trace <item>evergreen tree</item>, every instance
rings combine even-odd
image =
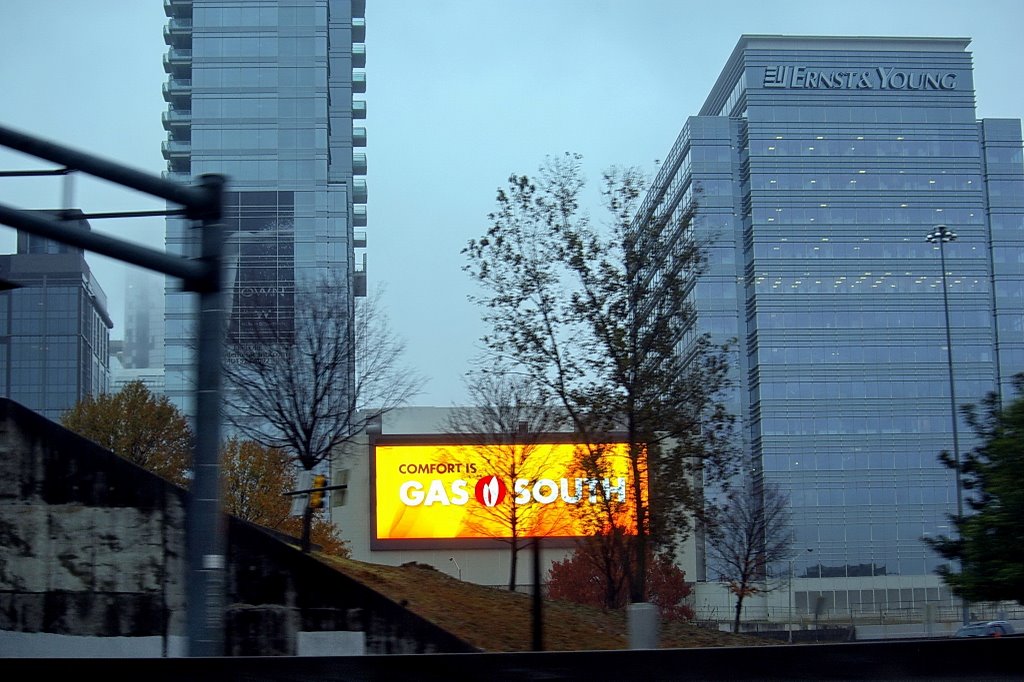
[[[958,535],[954,538],[943,536],[924,540],[944,557],[960,564],[959,571],[947,565],[937,570],[955,594],[970,601],[1024,601],[1024,448],[1024,373],[1014,376],[1014,388],[1019,396],[1004,409],[997,394],[991,392],[980,406],[966,405],[961,410],[982,443],[964,456],[961,466],[962,488],[974,493],[965,500],[970,512],[961,518],[950,516]],[[939,457],[948,468],[955,469],[956,463],[946,451]]]

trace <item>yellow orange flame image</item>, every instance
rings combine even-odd
[[[600,471],[585,473],[581,460],[585,447],[571,442],[504,446],[504,454],[496,454],[494,446],[455,444],[377,444],[375,448],[375,533],[378,540],[477,538],[577,537],[591,534],[609,519],[628,530],[636,508],[627,443],[617,443],[601,446]],[[501,465],[502,457],[513,463],[513,467]]]

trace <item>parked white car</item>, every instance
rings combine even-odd
[[[955,632],[954,637],[998,637],[1010,634],[1014,634],[1014,628],[1006,621],[996,620],[998,621],[987,621],[977,622],[962,626]]]

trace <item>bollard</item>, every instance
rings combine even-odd
[[[659,614],[657,606],[652,603],[643,602],[628,604],[627,609],[627,623],[630,649],[657,649],[659,638]]]

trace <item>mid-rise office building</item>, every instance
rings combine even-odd
[[[133,268],[126,272],[123,340],[111,340],[110,377],[110,392],[118,392],[130,381],[141,380],[152,393],[159,395],[164,395],[164,295],[163,278],[143,270]]]
[[[106,295],[92,274],[81,249],[19,231],[16,254],[0,256],[0,278],[9,288],[0,292],[0,394],[55,420],[84,397],[107,392],[109,385],[109,333],[113,323],[108,313]],[[81,229],[90,229],[86,220],[65,213],[65,219],[76,222]]]
[[[365,295],[365,234],[354,229],[366,225],[366,157],[358,148],[365,146],[365,129],[352,124],[365,117],[366,103],[354,96],[365,91],[364,0],[267,0],[253,4],[212,0],[164,0],[167,14],[165,67],[169,75],[163,91],[169,106],[163,118],[169,137],[163,148],[170,178],[186,182],[207,172],[227,175],[225,228],[229,295],[228,344],[246,342],[246,320],[272,320],[286,331],[291,328],[296,297],[323,275],[342,280],[338,305],[352,310],[355,296]],[[165,314],[165,379],[167,396],[191,415],[194,299],[169,281]],[[168,252],[196,256],[199,242],[197,231],[183,219],[167,220]]]
[[[120,362],[125,369],[162,369],[164,348],[164,322],[163,318],[164,302],[163,279],[147,271],[133,268],[126,273],[125,286],[125,319],[123,344],[120,349]]]
[[[775,483],[790,496],[796,541],[791,569],[796,576],[796,611],[814,609],[819,593],[827,610],[838,612],[907,608],[950,598],[933,571],[944,561],[921,541],[923,537],[953,534],[947,515],[957,512],[955,474],[938,461],[940,451],[955,449],[951,385],[955,404],[976,403],[991,391],[1010,392],[1010,377],[1024,369],[1024,176],[1020,120],[977,120],[969,39],[749,36],[739,41],[699,114],[688,118],[643,203],[637,220],[670,219],[696,203],[696,218],[685,236],[711,239],[708,269],[693,291],[700,330],[723,340],[736,338],[734,411],[741,419],[742,441],[756,482]],[[973,443],[971,430],[960,419],[958,449],[964,453]],[[956,235],[955,241],[933,241],[939,225]]]

